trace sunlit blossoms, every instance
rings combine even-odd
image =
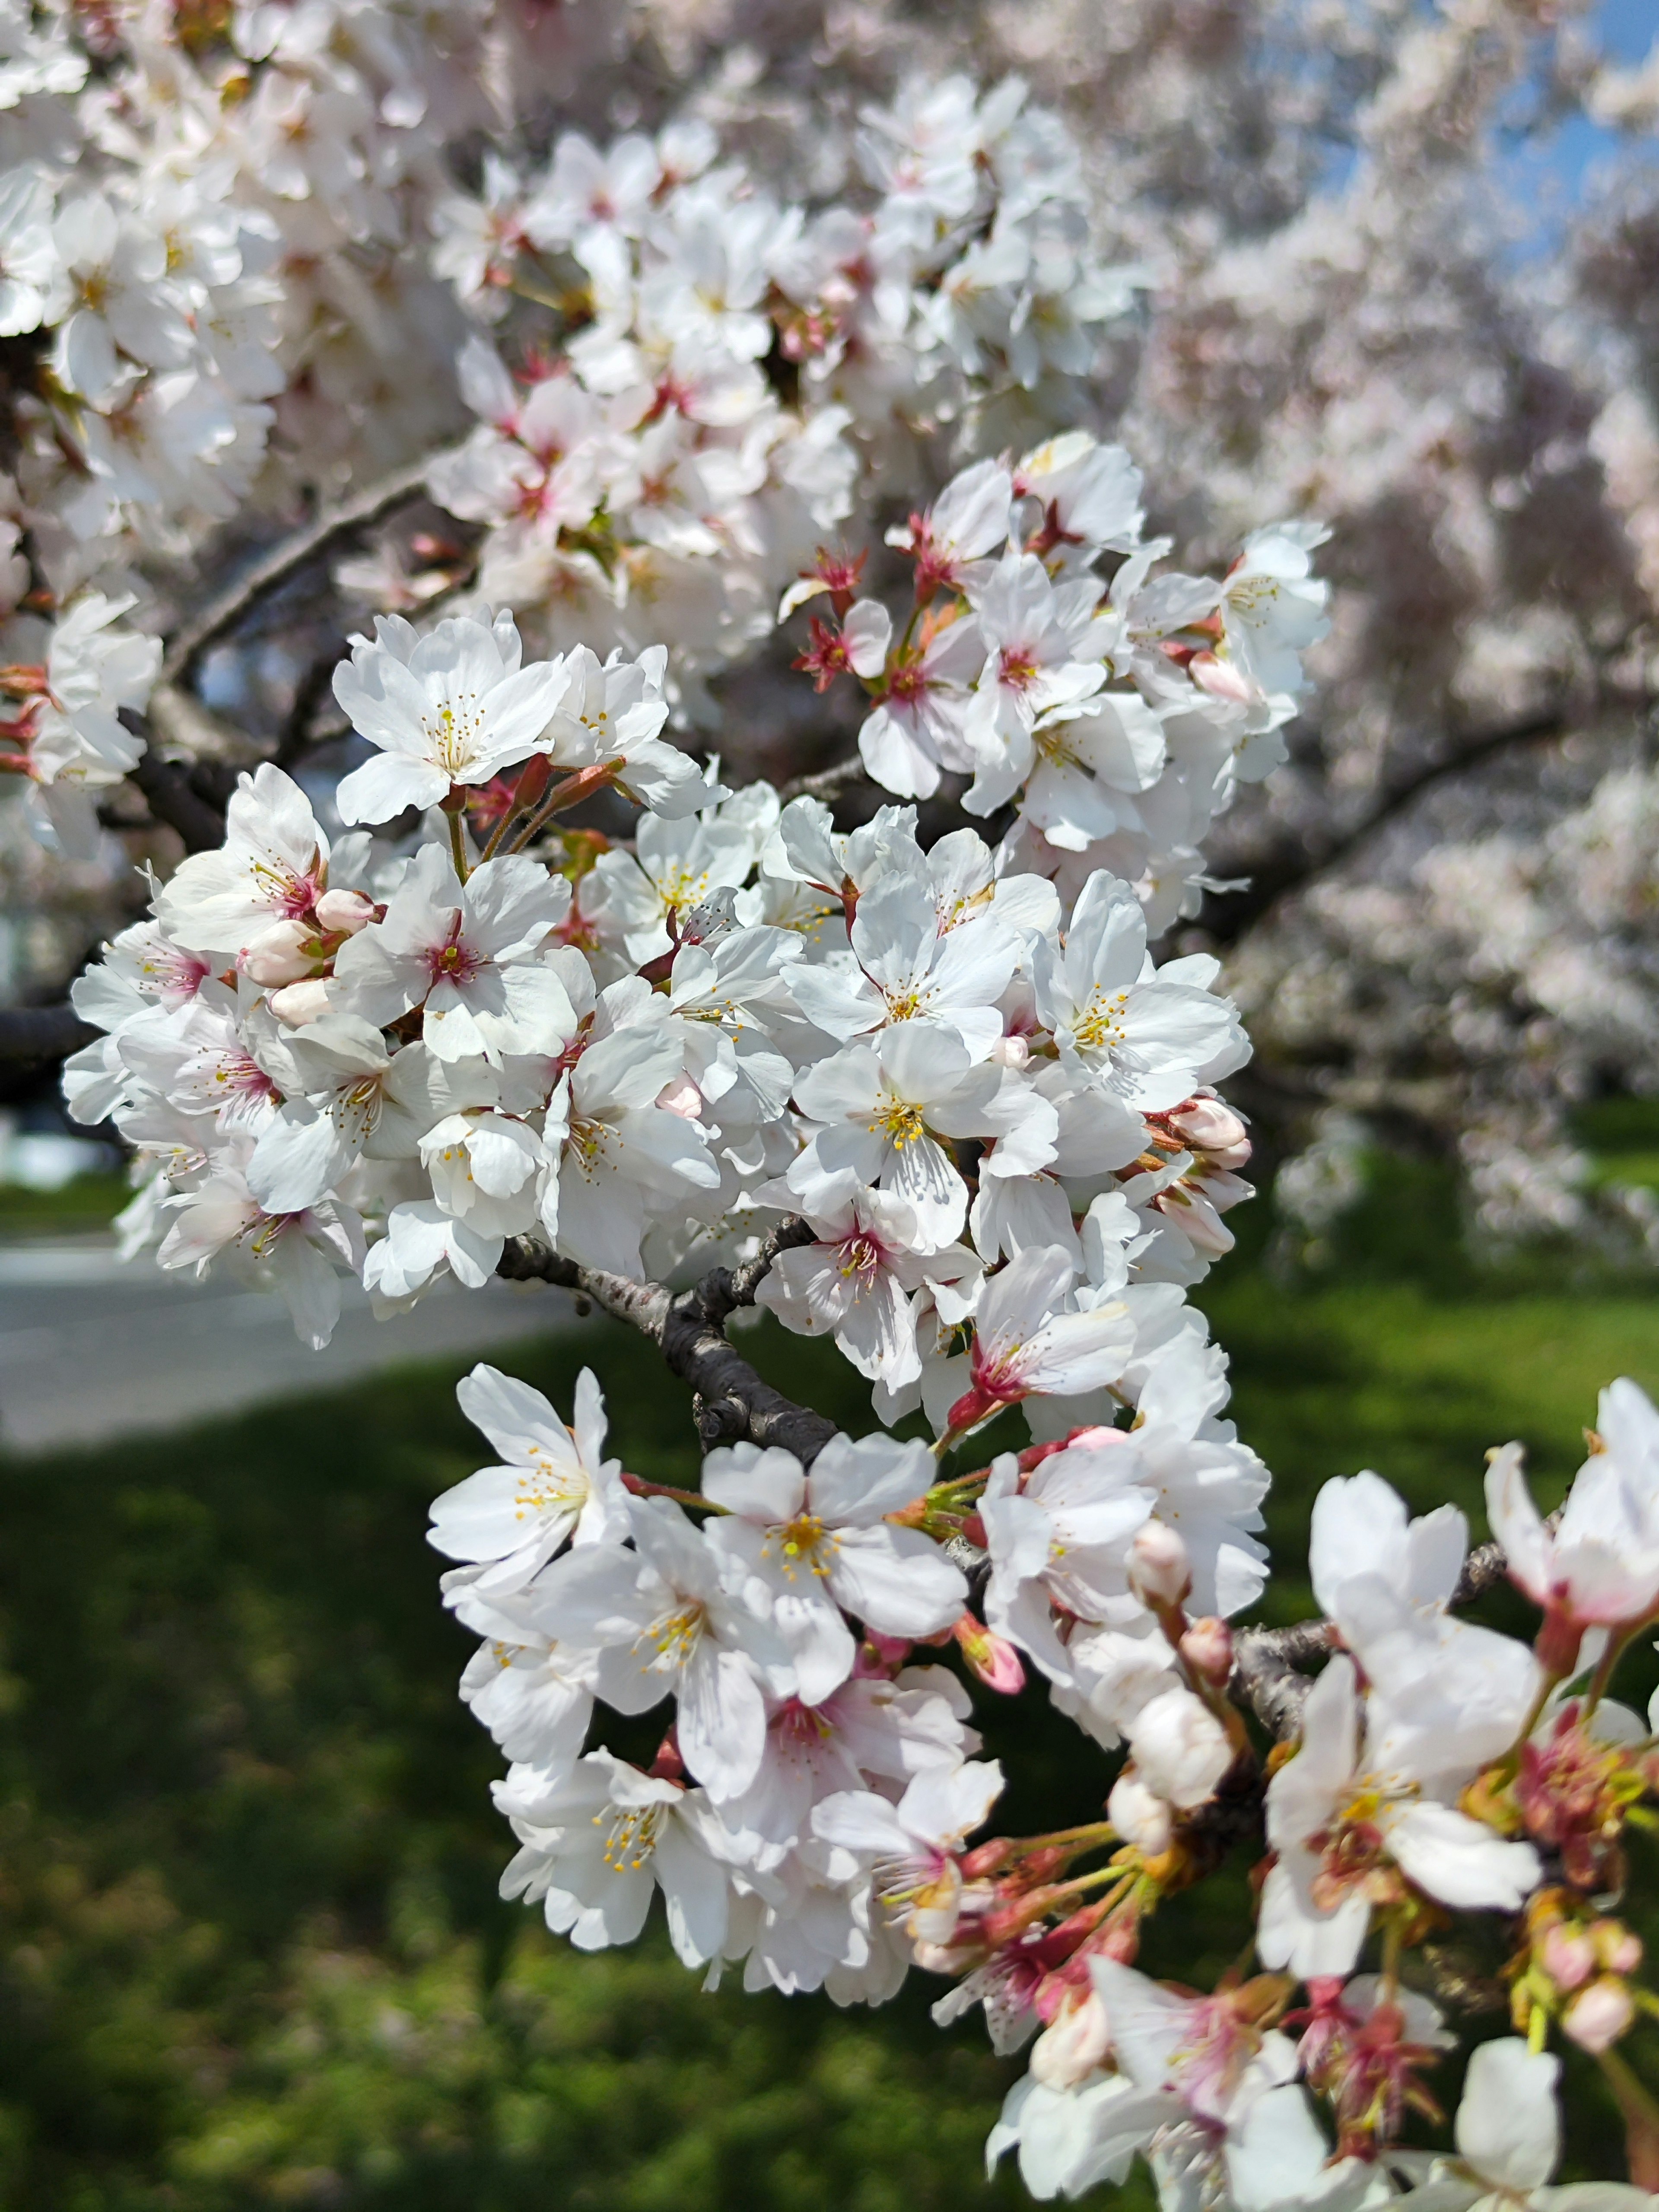
[[[708,1981],[876,2004],[927,1974],[941,2026],[981,2010],[997,2051],[1030,2054],[988,2142],[1045,2198],[1149,2172],[1168,2212],[1558,2204],[1557,2075],[1599,2067],[1624,2118],[1632,2176],[1659,2184],[1659,2122],[1625,2051],[1656,2009],[1623,1900],[1659,1774],[1649,1717],[1613,1702],[1615,1670],[1659,1620],[1659,1417],[1634,1382],[1613,1384],[1563,1513],[1546,1518],[1511,1444],[1486,1469],[1494,1558],[1449,1506],[1417,1516],[1376,1474],[1337,1474],[1316,1505],[1308,1566],[1319,1618],[1268,1629],[1267,1470],[1226,1417],[1226,1364],[1191,1295],[1230,1246],[1251,1135],[1224,1091],[1251,1052],[1217,957],[1167,933],[1199,914],[1212,830],[1287,756],[1309,651],[1352,615],[1320,575],[1319,469],[1283,466],[1281,495],[1176,541],[1145,533],[1164,503],[1102,417],[1116,344],[1158,272],[1101,246],[1081,148],[1021,84],[919,75],[836,135],[817,181],[775,191],[714,98],[612,138],[505,129],[517,85],[608,34],[598,12],[469,9],[349,20],[331,7],[82,27],[49,13],[0,66],[20,135],[0,186],[0,329],[21,366],[0,518],[4,770],[29,785],[42,832],[74,866],[152,808],[149,908],[76,982],[69,1109],[126,1145],[138,1187],[121,1233],[163,1267],[273,1289],[319,1346],[353,1296],[390,1311],[509,1278],[551,1283],[647,1336],[694,1398],[701,1468],[682,1485],[629,1465],[589,1368],[565,1406],[487,1366],[459,1390],[493,1456],[432,1505],[444,1603],[478,1640],[459,1690],[507,1763],[495,1795],[519,1844],[501,1882],[582,1950],[633,1942],[660,1905],[678,1956]],[[726,1334],[750,1306],[776,1330],[830,1340],[869,1392],[847,1431],[783,1396]],[[1023,1698],[1073,1723],[1078,1820],[1036,1836],[1009,1832]],[[760,656],[846,755],[822,777],[780,708],[765,779],[721,732]],[[1218,1875],[1234,1961],[1191,1988],[1151,1969],[1166,1905]],[[295,658],[256,624],[329,564],[337,606]],[[1516,2030],[1437,2087],[1467,1986]],[[1503,1631],[1463,1613],[1506,1573],[1518,1595]],[[269,677],[282,725],[237,716]]]

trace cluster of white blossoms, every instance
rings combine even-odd
[[[1261,1585],[1254,1508],[1266,1481],[1209,1414],[1220,1390],[1192,1339],[1152,1363],[1132,1426],[1103,1423],[944,1480],[926,1443],[833,1435],[811,1460],[747,1443],[708,1453],[696,1492],[647,1482],[606,1456],[603,1400],[584,1371],[568,1430],[540,1393],[482,1365],[460,1387],[460,1404],[501,1456],[435,1501],[430,1540],[450,1559],[445,1602],[483,1638],[461,1692],[513,1764],[495,1793],[520,1844],[501,1883],[586,1950],[636,1937],[660,1889],[674,1948],[712,1985],[741,1962],[744,1986],[880,2003],[914,1966],[954,1984],[933,2008],[941,2026],[981,2006],[996,2050],[1030,2052],[988,2145],[991,2166],[1012,2151],[1033,2195],[1076,2197],[1146,2160],[1167,2212],[1353,2212],[1383,2204],[1617,2212],[1659,2202],[1637,2187],[1547,2188],[1559,2154],[1553,2033],[1604,2063],[1630,2124],[1632,2172],[1655,2179],[1659,2126],[1616,2047],[1654,2000],[1637,1982],[1644,1946],[1617,1913],[1625,1823],[1659,1784],[1659,1695],[1645,1721],[1604,1694],[1620,1653],[1659,1616],[1659,1413],[1629,1382],[1604,1392],[1594,1451],[1553,1530],[1531,1502],[1516,1445],[1491,1455],[1487,1504],[1515,1582],[1544,1612],[1532,1647],[1451,1613],[1467,1556],[1465,1516],[1446,1506],[1419,1520],[1375,1474],[1328,1483],[1315,1505],[1310,1564],[1329,1656],[1266,1782],[1256,1741],[1228,1692],[1237,1653],[1227,1620]],[[1127,1747],[1098,1821],[1034,1838],[994,1832],[1001,1765],[980,1758],[972,1691],[1017,1692],[1028,1662],[1100,1747]],[[1457,2043],[1422,1984],[1452,1920],[1480,1927],[1520,2033],[1474,2054],[1450,2155],[1406,2146],[1407,2117],[1443,2118],[1424,2079]],[[1229,1839],[1254,1861],[1246,1960],[1207,1995],[1154,1981],[1133,1965],[1146,1921],[1215,1867]],[[635,1765],[605,1743],[625,1717],[661,1711],[656,1755]],[[1050,1250],[994,1277],[978,1310],[983,1343],[997,1284],[1065,1273]],[[1068,1387],[1058,1364],[1035,1388]]]
[[[940,2021],[981,2006],[999,2051],[1032,2050],[992,2139],[1038,2195],[1074,2194],[1148,2159],[1168,2207],[1442,2206],[1545,2185],[1554,2159],[1552,2033],[1601,2060],[1621,2089],[1642,1946],[1617,1915],[1623,1825],[1658,1778],[1648,1725],[1604,1696],[1617,1656],[1659,1610],[1659,1416],[1631,1383],[1605,1394],[1595,1450],[1559,1523],[1540,1521],[1513,1447],[1492,1458],[1489,1504],[1514,1579],[1545,1611],[1534,1648],[1455,1616],[1468,1532],[1449,1506],[1418,1521],[1375,1474],[1328,1485],[1313,1521],[1316,1682],[1229,1625],[1263,1594],[1265,1468],[1224,1419],[1225,1363],[1185,1293],[1226,1248],[1249,1139],[1216,1090],[1249,1051],[1207,956],[1151,961],[1142,899],[1097,860],[1111,745],[1178,726],[1211,787],[1233,773],[1241,715],[1295,696],[1297,649],[1319,617],[1303,532],[1260,540],[1224,585],[1089,568],[1108,532],[1080,524],[1119,457],[1075,440],[1065,465],[976,463],[902,532],[918,580],[904,632],[833,562],[803,575],[800,593],[829,600],[806,665],[864,675],[878,748],[963,745],[1013,809],[999,846],[965,828],[923,848],[909,807],[840,834],[820,800],[721,781],[667,740],[664,651],[526,659],[513,617],[383,618],[337,671],[337,698],[373,751],[338,787],[331,842],[298,784],[269,764],[241,782],[222,848],[186,858],[75,994],[100,1035],[65,1071],[72,1111],[118,1126],[149,1176],[125,1227],[166,1267],[229,1267],[282,1291],[304,1336],[326,1341],[349,1269],[386,1309],[507,1269],[568,1282],[668,1341],[669,1283],[736,1280],[788,1329],[830,1336],[872,1386],[879,1429],[857,1440],[796,1407],[787,1447],[747,1376],[731,1385],[757,1437],[709,1450],[696,1489],[672,1489],[608,1459],[599,1387],[584,1374],[569,1427],[537,1391],[481,1366],[460,1395],[500,1457],[434,1506],[447,1604],[483,1640],[461,1688],[512,1764],[495,1794],[521,1844],[503,1881],[584,1948],[636,1936],[659,1889],[679,1956],[713,1980],[740,1963],[745,1985],[880,2002],[914,1966],[949,1978]],[[1433,1940],[1455,1914],[1480,1929],[1527,2043],[1494,2047],[1540,2102],[1522,2149],[1492,2135],[1488,2057],[1471,2076],[1451,2164],[1401,2147],[1406,2115],[1437,2110],[1420,2077],[1455,2041],[1431,1999]],[[1102,1759],[1100,1820],[1036,1838],[989,1833],[1004,1778],[974,1728],[974,1697],[1016,1694],[1031,1674]],[[1133,1964],[1148,1917],[1239,1849],[1255,1864],[1254,1963],[1199,1996],[1149,1979]],[[640,807],[628,841],[560,826],[562,815],[607,789]],[[1034,1441],[974,1466],[973,1437],[1017,1406]],[[662,1708],[654,1752],[623,1757],[615,1728]],[[1298,1747],[1265,1759],[1248,1707]],[[939,696],[907,722],[902,672]],[[1638,2172],[1659,2139],[1632,2106]]]
[[[1659,1788],[1656,1727],[1607,1698],[1619,1658],[1659,1614],[1659,1417],[1631,1383],[1614,1384],[1565,1514],[1540,1519],[1511,1446],[1489,1468],[1490,1521],[1542,1624],[1531,1646],[1458,1615],[1502,1573],[1449,1506],[1418,1520],[1375,1474],[1328,1486],[1312,1529],[1318,1621],[1281,1632],[1236,1626],[1265,1592],[1267,1471],[1225,1419],[1225,1363],[1188,1294],[1228,1246],[1250,1140],[1218,1090],[1249,1050],[1207,953],[1152,961],[1147,945],[1199,906],[1206,834],[1276,764],[1327,615],[1316,525],[1218,522],[1321,507],[1330,453],[1377,446],[1365,406],[1272,431],[1273,499],[1237,479],[1283,362],[1285,297],[1321,326],[1327,292],[1237,267],[1151,351],[1154,386],[1232,381],[1160,491],[1094,429],[1114,335],[1147,276],[1106,251],[1079,148],[1018,86],[920,80],[832,137],[853,168],[788,197],[720,139],[716,100],[602,144],[530,112],[625,11],[350,0],[27,9],[0,0],[0,326],[9,379],[0,517],[0,770],[28,781],[64,850],[93,850],[129,775],[157,790],[204,647],[230,638],[213,704],[265,698],[254,606],[326,561],[328,526],[216,617],[203,571],[340,489],[364,523],[421,495],[454,520],[335,572],[381,614],[341,660],[331,622],[217,759],[269,755],[230,797],[223,842],[177,861],[73,994],[99,1038],[67,1065],[70,1111],[120,1133],[138,1168],[128,1248],[280,1291],[305,1340],[326,1343],[351,1276],[386,1310],[507,1273],[557,1281],[640,1325],[701,1395],[702,1480],[674,1490],[608,1459],[599,1387],[584,1375],[570,1424],[522,1382],[481,1367],[461,1401],[501,1457],[434,1507],[447,1604],[482,1640],[462,1691],[511,1764],[497,1795],[521,1844],[505,1881],[586,1948],[637,1936],[660,1889],[678,1954],[711,1980],[878,2002],[914,1968],[945,1978],[941,2022],[981,2008],[997,2050],[1030,2053],[989,2144],[1048,2197],[1151,2167],[1168,2212],[1652,2204],[1641,2190],[1555,2190],[1557,2051],[1601,2067],[1626,2123],[1632,2179],[1659,2186],[1659,2118],[1620,2046],[1646,2013],[1622,1839]],[[818,690],[863,701],[846,731],[887,804],[859,827],[674,741],[721,711],[710,683],[783,624]],[[1099,1765],[1099,1819],[1038,1837],[995,1830],[1003,1776],[973,1723],[1032,1680]],[[1337,646],[1389,673],[1441,665],[1411,630],[1443,533],[1388,521],[1395,481],[1378,463],[1374,508],[1347,500],[1345,562],[1386,565],[1393,630],[1339,602]],[[748,1301],[836,1347],[872,1388],[873,1433],[856,1439],[778,1397],[725,1341],[723,1317]],[[1200,1995],[1139,1970],[1148,1920],[1222,1867],[1238,1874],[1240,1963]],[[1442,2117],[1424,2078],[1457,2041],[1443,2007],[1475,1990],[1517,2031],[1474,2055],[1447,2152],[1406,2142]],[[1462,100],[1498,0],[1403,40],[1406,75]],[[1370,228],[1378,178],[1423,168],[1387,81],[1351,189]],[[1169,569],[1147,505],[1227,557],[1221,576]],[[356,762],[337,781],[310,750],[329,674]],[[1333,696],[1365,746],[1389,725],[1376,686]],[[1557,946],[1528,941],[1534,995],[1577,990]],[[1435,895],[1504,932],[1455,869]],[[1297,252],[1366,265],[1311,223]]]
[[[460,388],[480,427],[433,477],[434,493],[454,515],[487,526],[477,577],[483,598],[538,609],[538,639],[550,646],[671,643],[680,686],[766,635],[783,585],[873,481],[900,496],[919,483],[917,438],[943,422],[969,436],[993,393],[1024,392],[1026,419],[1041,419],[1043,380],[1087,373],[1098,356],[1103,328],[1131,305],[1140,271],[1100,267],[1091,257],[1081,164],[1070,135],[1012,79],[990,95],[955,77],[910,88],[892,110],[872,110],[857,143],[858,162],[875,198],[814,209],[779,201],[738,161],[720,162],[714,129],[690,119],[597,148],[579,131],[562,136],[542,171],[522,179],[491,156],[482,198],[453,197],[437,205],[435,263],[473,313],[494,325],[522,300],[561,312],[561,343],[532,349],[514,374],[481,337],[463,355]]]

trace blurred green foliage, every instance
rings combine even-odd
[[[165,1439],[0,1466],[0,2204],[8,2212],[230,2212],[230,2207],[317,2206],[363,2212],[930,2212],[1021,2203],[1014,2179],[982,2180],[981,2142],[1017,2065],[992,2059],[974,2023],[937,2033],[923,1980],[873,2016],[811,2001],[702,1993],[656,1934],[634,1952],[581,1958],[494,1891],[511,1843],[488,1797],[498,1758],[453,1696],[468,1640],[439,1607],[423,1508],[477,1461],[446,1371],[422,1369]],[[1421,1509],[1452,1494],[1477,1512],[1485,1449],[1515,1434],[1528,1439],[1546,1503],[1571,1476],[1600,1383],[1622,1371],[1659,1390],[1654,1297],[1638,1285],[1551,1283],[1546,1270],[1481,1281],[1449,1260],[1432,1180],[1398,1189],[1352,1232],[1371,1261],[1310,1282],[1274,1280],[1249,1254],[1213,1277],[1202,1298],[1232,1356],[1238,1423],[1276,1471],[1274,1616],[1297,1616],[1308,1506],[1325,1476],[1375,1465]],[[598,1317],[510,1361],[567,1409],[576,1368],[591,1363],[605,1385],[617,1445],[638,1471],[682,1482],[696,1471],[686,1395],[635,1340]],[[1098,1808],[1108,1764],[1033,1694],[988,1717],[988,1746],[1011,1765],[1008,1826],[1053,1826]],[[1204,1985],[1229,1963],[1242,1892],[1224,1879],[1152,1923],[1144,1964]],[[832,1355],[765,1326],[744,1344],[775,1382],[860,1430],[871,1425],[864,1388]],[[1609,2113],[1587,2087],[1574,2157],[1583,2173],[1617,2170]],[[1525,1616],[1500,1598],[1489,1618],[1520,1627]]]

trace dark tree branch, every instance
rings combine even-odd
[[[155,819],[176,830],[190,854],[214,850],[222,844],[225,834],[224,811],[195,787],[190,770],[185,764],[164,759],[153,747],[147,750],[128,778],[143,795]]]
[[[392,510],[422,495],[434,458],[429,454],[331,507],[268,550],[179,627],[170,641],[161,670],[162,681],[178,684],[185,682],[204,650],[219,635],[234,626],[258,601],[343,537],[370,526]]]
[[[1332,1623],[1310,1620],[1280,1631],[1246,1629],[1236,1639],[1233,1673],[1228,1687],[1236,1702],[1248,1705],[1276,1740],[1285,1741],[1299,1734],[1303,1710],[1312,1683],[1299,1669],[1334,1646],[1337,1632]]]
[[[38,1007],[0,1008],[0,1062],[38,1061],[46,1063],[61,1061],[94,1040],[100,1032],[81,1019],[70,1004]]]
[[[836,1431],[832,1421],[786,1398],[766,1382],[728,1343],[720,1324],[735,1305],[750,1302],[764,1267],[753,1273],[745,1297],[732,1295],[737,1279],[723,1267],[678,1296],[656,1282],[638,1283],[601,1271],[585,1269],[553,1253],[542,1239],[528,1235],[507,1240],[497,1272],[510,1279],[541,1279],[574,1290],[659,1345],[665,1363],[695,1393],[694,1417],[705,1449],[738,1439],[787,1449],[808,1466]]]

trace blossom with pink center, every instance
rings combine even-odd
[[[953,1769],[930,1768],[912,1781],[896,1806],[869,1791],[837,1793],[814,1808],[813,1832],[826,1842],[841,1845],[872,1863],[877,1893],[915,1942],[944,1944],[950,1942],[964,1905],[964,1887],[959,1856],[965,1838],[985,1820],[1004,1784],[1000,1763],[971,1761]]]
[[[702,1492],[726,1510],[707,1533],[712,1546],[745,1567],[769,1594],[772,1622],[790,1650],[802,1701],[817,1705],[850,1675],[857,1646],[842,1608],[883,1634],[915,1638],[938,1634],[959,1614],[967,1598],[967,1582],[930,1538],[910,1528],[890,1526],[884,1517],[924,1494],[933,1474],[927,1447],[878,1434],[855,1443],[843,1435],[831,1437],[806,1472],[793,1453],[744,1443],[712,1451],[703,1464]]]
[[[280,1088],[256,1056],[229,1006],[196,996],[166,1020],[128,1028],[119,1037],[118,1048],[128,1067],[185,1114],[211,1114],[217,1129],[258,1132],[283,1102]]]
[[[481,1054],[498,1063],[504,1052],[558,1054],[574,1033],[577,1019],[556,966],[544,957],[550,937],[568,910],[568,885],[526,855],[484,861],[462,885],[448,855],[436,844],[422,847],[379,921],[361,930],[338,950],[329,1004],[384,1028],[418,1006],[424,1010],[422,1036],[429,1049],[444,1062]]]
[[[274,922],[307,916],[327,886],[329,848],[303,790],[279,769],[264,763],[251,777],[244,776],[228,805],[225,844],[216,850],[190,855],[179,865],[155,901],[156,919],[166,935],[180,946],[234,960],[261,930]]]
[[[907,525],[887,532],[888,542],[909,554],[915,562],[915,587],[918,599],[924,605],[939,590],[957,591],[976,575],[978,565],[1007,542],[1012,513],[1013,482],[1009,471],[995,460],[982,460],[959,473],[926,512],[911,514]]]
[[[1234,2126],[1253,2101],[1268,2089],[1294,2078],[1297,2058],[1288,2038],[1263,2026],[1284,2001],[1285,1984],[1275,1977],[1263,1977],[1206,1997],[1182,1996],[1108,1955],[1090,1961],[1095,1989],[1105,2008],[1118,2065],[1140,2088],[1174,2090],[1195,2118],[1221,2129]]]
[[[966,771],[973,763],[966,737],[969,683],[983,664],[982,635],[971,617],[963,617],[923,633],[926,640],[920,654],[892,666],[859,736],[860,752],[873,781],[902,798],[928,798],[938,790],[942,769]]]
[[[850,1364],[868,1378],[896,1388],[921,1374],[908,1296],[926,1284],[970,1285],[981,1265],[968,1247],[951,1243],[931,1254],[918,1254],[915,1215],[906,1201],[884,1190],[855,1188],[838,1207],[809,1217],[820,1234],[813,1243],[780,1254],[757,1292],[757,1303],[775,1314],[784,1326],[801,1334],[830,1334]]]
[[[1135,1325],[1127,1305],[1114,1300],[1085,1312],[1066,1310],[1062,1303],[1072,1291],[1075,1272],[1064,1249],[1055,1246],[1030,1246],[988,1281],[981,1296],[970,1367],[971,1388],[949,1408],[948,1426],[963,1432],[1006,1406],[1031,1395],[1070,1395],[1108,1387],[1121,1376],[1133,1345]]]
[[[217,1258],[226,1255],[261,1288],[274,1289],[284,1298],[300,1338],[319,1350],[328,1343],[342,1308],[337,1262],[356,1272],[363,1263],[363,1235],[356,1214],[333,1200],[293,1213],[270,1213],[252,1197],[240,1167],[228,1157],[216,1159],[212,1174],[200,1188],[176,1202],[172,1224],[156,1255],[163,1268],[192,1267],[204,1278]]]

